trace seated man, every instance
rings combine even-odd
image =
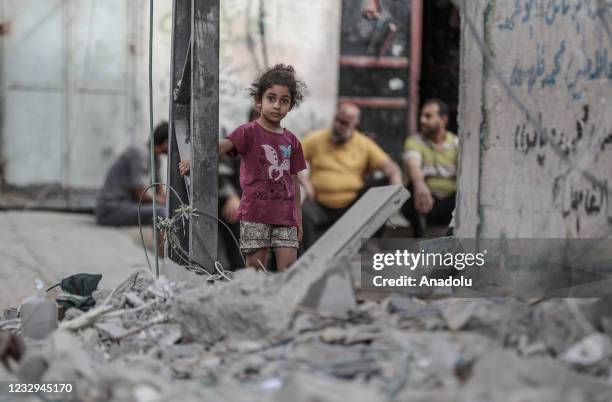
[[[360,108],[354,104],[344,102],[339,104],[332,128],[317,131],[306,136],[302,141],[304,155],[310,166],[310,178],[300,176],[300,180],[305,189],[307,196],[302,208],[303,242],[303,251],[307,250],[319,236],[338,220],[352,205],[364,190],[364,176],[376,170],[382,170],[390,184],[402,184],[401,171],[398,165],[372,140],[356,130],[360,117]]]
[[[427,223],[446,225],[450,223],[455,204],[456,182],[456,170],[458,154],[458,137],[445,129],[448,122],[448,106],[439,99],[429,99],[423,104],[420,116],[421,133],[408,137],[405,143],[404,162],[405,174],[409,181],[409,190],[412,196],[403,206],[402,213],[410,221],[415,237],[422,237]]]
[[[155,193],[157,204],[157,216],[165,217],[165,205],[166,199],[164,186],[157,186],[154,192],[150,190],[145,192],[151,181],[150,176],[151,172],[149,148],[143,144],[130,146],[117,158],[108,171],[103,187],[98,196],[95,212],[97,223],[101,225],[110,225],[117,226],[138,224],[138,204],[142,194],[142,202],[140,208],[141,224],[152,224],[153,208],[152,200]],[[167,153],[168,145],[168,123],[164,122],[157,126],[154,132],[154,151],[156,159],[159,155]],[[156,161],[157,177],[159,179],[159,163]]]

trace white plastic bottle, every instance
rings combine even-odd
[[[36,283],[37,291],[34,295],[27,298],[21,304],[20,312],[22,331],[22,335],[37,339],[42,339],[55,329],[57,328],[57,320],[58,308],[55,301],[47,299],[42,281],[36,278]]]

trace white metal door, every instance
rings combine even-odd
[[[73,190],[91,190],[90,194],[101,185],[107,168],[119,152],[142,136],[134,132],[136,81],[135,67],[138,50],[138,37],[132,28],[137,8],[125,0],[0,0],[3,20],[11,22],[11,32],[2,39],[2,81],[3,90],[2,155],[5,165],[4,178],[9,185],[19,187],[60,185],[68,196]]]
[[[3,8],[5,21],[10,21],[12,31],[3,37],[3,55],[2,59],[3,83],[3,120],[2,124],[5,177],[9,184],[19,186],[53,183],[61,183],[64,172],[62,164],[66,138],[66,99],[65,95],[66,73],[64,58],[66,53],[65,26],[66,20],[64,0],[22,0],[18,1],[4,1]]]

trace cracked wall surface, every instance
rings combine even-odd
[[[457,217],[457,235],[467,237],[589,237],[608,236],[612,228],[612,36],[609,30],[612,20],[612,2],[592,0],[542,0],[520,1],[481,0],[463,2],[460,105],[461,147]]]

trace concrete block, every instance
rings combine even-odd
[[[185,325],[194,339],[209,344],[228,338],[239,340],[254,339],[274,340],[281,337],[289,329],[300,306],[314,309],[321,313],[345,317],[356,305],[349,266],[344,258],[358,251],[362,239],[370,236],[408,199],[408,192],[402,186],[386,186],[371,189],[301,258],[292,265],[286,274],[268,276],[249,270],[238,271],[232,282],[200,287],[184,293],[178,297],[173,308],[173,314],[178,321]]]

